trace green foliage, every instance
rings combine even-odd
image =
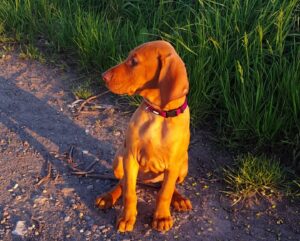
[[[237,158],[236,163],[236,168],[233,169],[229,168],[225,168],[224,171],[225,181],[228,185],[228,189],[227,193],[234,197],[233,206],[241,201],[251,200],[251,201],[259,196],[263,197],[267,199],[271,198],[275,196],[279,196],[280,190],[286,185],[285,180],[285,174],[284,170],[280,164],[279,160],[271,160],[264,156],[256,157],[249,154],[242,157]]]
[[[151,0],[147,1],[129,0],[2,0],[0,7],[0,18],[4,31],[13,35],[18,40],[34,44],[39,37],[46,39],[51,50],[69,55],[74,59],[87,71],[100,72],[117,63],[126,56],[129,50],[144,42],[157,39],[164,39],[172,42],[187,66],[190,82],[189,104],[192,112],[192,120],[195,125],[210,120],[224,141],[231,146],[254,148],[258,150],[270,149],[275,150],[285,150],[294,165],[300,167],[300,146],[298,141],[300,137],[300,65],[299,0],[275,0],[271,1],[247,0],[180,1]]]
[[[79,85],[75,87],[74,87],[72,91],[75,96],[80,99],[85,99],[83,100],[87,99],[93,95],[93,93],[91,89],[91,81],[89,80],[87,81],[86,81]]]
[[[43,55],[39,50],[39,49],[30,44],[25,46],[25,49],[22,49],[20,54],[19,55],[20,58],[25,59],[29,59],[36,60],[42,63],[45,63],[45,59]]]

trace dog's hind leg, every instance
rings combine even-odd
[[[176,211],[188,211],[192,209],[192,205],[189,199],[188,199],[179,193],[177,189],[175,188],[172,198],[171,204]],[[188,170],[188,153],[186,153],[185,158],[181,167],[178,179],[177,178],[177,183],[182,183],[184,180],[187,174]]]
[[[103,194],[99,195],[96,199],[95,204],[98,208],[103,209],[107,209],[112,207],[120,197],[122,193],[122,184],[121,186],[122,179],[113,189]]]
[[[95,204],[98,208],[102,209],[106,209],[110,208],[115,204],[122,194],[122,185],[124,173],[123,166],[123,157],[122,153],[123,149],[122,149],[117,152],[113,162],[113,169],[115,177],[120,180],[116,186],[114,188],[107,192],[100,195],[96,198]]]

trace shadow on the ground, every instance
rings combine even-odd
[[[57,159],[52,151],[56,149],[56,153],[67,153],[71,146],[74,146],[76,150],[86,150],[90,155],[84,157],[86,163],[90,163],[100,157],[110,152],[114,149],[112,144],[95,138],[87,133],[84,129],[77,125],[68,117],[58,110],[47,104],[46,100],[40,99],[28,92],[18,87],[15,83],[19,76],[26,72],[25,67],[12,75],[7,79],[0,77],[0,122],[4,124],[7,128],[17,133],[22,141],[26,142],[40,154],[45,161],[44,166],[41,171],[41,176],[45,175],[45,163],[49,161],[60,174],[69,172],[62,160]],[[78,195],[86,202],[86,199],[80,194],[80,187],[72,183],[66,183],[75,190]],[[98,162],[98,168],[106,171],[108,166],[101,166]],[[86,203],[89,208],[94,203]]]

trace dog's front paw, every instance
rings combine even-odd
[[[190,211],[192,209],[192,205],[189,199],[186,198],[178,193],[176,194],[174,194],[172,198],[171,204],[177,212],[178,211]]]
[[[101,209],[107,209],[112,207],[113,205],[113,199],[111,194],[110,193],[107,193],[103,194],[97,197],[95,203],[96,206]]]
[[[171,216],[164,216],[166,217],[162,217],[156,218],[154,217],[152,224],[152,228],[153,228],[159,231],[164,232],[169,230],[173,225],[173,220]]]
[[[135,222],[136,222],[136,215],[123,214],[122,213],[118,219],[117,224],[117,228],[119,232],[129,232],[133,230]]]

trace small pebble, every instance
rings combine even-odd
[[[64,196],[67,196],[73,193],[75,189],[73,188],[64,188],[60,191],[62,192]]]
[[[25,221],[19,221],[16,224],[16,226],[15,230],[12,231],[12,234],[20,236],[24,236],[26,234],[27,230],[26,231]]]
[[[103,226],[99,226],[100,231],[101,230],[105,228],[105,225],[101,225]]]
[[[114,134],[114,136],[120,136],[121,134],[121,132],[119,131],[115,131]]]
[[[104,233],[105,233],[109,231],[111,229],[109,228],[105,228],[101,230],[103,234]]]

